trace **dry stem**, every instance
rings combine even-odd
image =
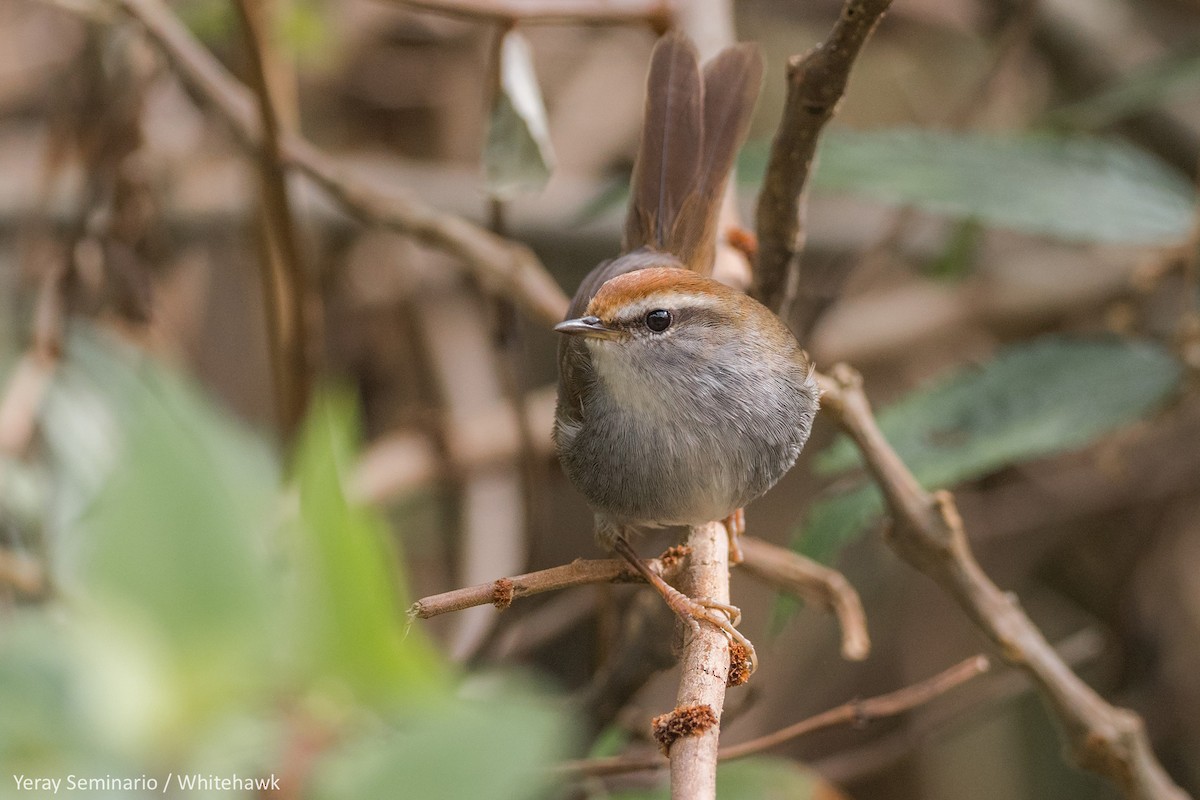
[[[904,713],[925,704],[983,674],[990,669],[990,662],[985,656],[975,655],[928,679],[886,694],[862,700],[853,700],[756,739],[720,749],[719,760],[724,761],[752,755],[807,734],[844,724],[860,724]],[[571,774],[593,776],[609,775],[660,768],[665,765],[661,757],[618,757],[584,760],[565,763],[560,769]]]
[[[1152,752],[1142,719],[1132,711],[1111,706],[1070,670],[1023,611],[1013,595],[1001,591],[981,570],[971,551],[951,493],[925,491],[891,447],[876,424],[858,374],[844,365],[837,365],[829,377],[821,376],[823,406],[861,450],[868,469],[884,493],[893,521],[888,540],[893,549],[911,565],[935,580],[956,602],[998,650],[1002,659],[1028,673],[1060,722],[1074,758],[1080,766],[1111,779],[1131,800],[1183,800],[1188,796],[1173,783]]]
[[[260,131],[257,166],[262,197],[262,226],[264,237],[262,261],[263,292],[279,426],[287,436],[299,425],[307,406],[311,372],[308,356],[309,338],[306,313],[309,302],[307,282],[296,241],[295,227],[280,152],[281,129],[267,74],[268,46],[262,5],[252,0],[238,0],[236,6],[243,30],[257,105]]]
[[[826,40],[802,56],[794,56],[788,63],[788,91],[785,109],[773,142],[756,213],[758,254],[751,294],[786,319],[797,289],[800,265],[799,256],[805,237],[804,220],[807,202],[807,186],[820,133],[833,115],[846,87],[850,71],[862,47],[890,5],[892,0],[847,0],[839,18]]]
[[[869,655],[870,642],[865,615],[859,596],[847,579],[837,571],[806,558],[792,551],[750,536],[743,536],[740,541],[743,555],[742,568],[765,583],[831,610],[837,616],[842,632],[842,656],[848,660],[861,661]]]
[[[294,133],[282,131],[278,146],[285,165],[303,172],[348,211],[362,221],[410,235],[418,241],[456,255],[486,288],[511,298],[534,318],[550,325],[562,320],[570,301],[529,248],[498,236],[466,220],[439,212],[401,190],[376,184],[365,176],[349,174],[337,161]],[[201,45],[161,0],[117,0],[120,8],[140,23],[190,89],[222,116],[245,147],[254,150],[261,146],[262,132],[250,93]]]
[[[642,581],[641,577],[622,559],[587,560],[579,559],[568,564],[434,595],[416,601],[409,609],[410,617],[424,619],[477,606],[492,604],[505,607],[515,599],[588,584]],[[644,561],[651,570],[670,582],[678,568],[678,560],[657,558]]]

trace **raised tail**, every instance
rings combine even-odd
[[[674,254],[690,268],[702,274],[711,273],[725,184],[737,153],[745,138],[762,79],[763,63],[758,48],[750,43],[724,49],[701,70],[693,43],[679,33],[661,38],[653,53],[647,84],[647,95],[642,137],[633,173],[629,210],[625,226],[624,251],[629,252],[645,246]]]

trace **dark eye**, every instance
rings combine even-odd
[[[660,332],[664,331],[671,325],[672,319],[670,312],[664,309],[657,309],[651,311],[646,314],[645,321],[646,326],[653,332]]]

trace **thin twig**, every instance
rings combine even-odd
[[[279,424],[286,436],[294,431],[306,410],[312,370],[308,356],[309,341],[307,315],[310,298],[297,244],[294,221],[281,159],[280,141],[282,133],[267,73],[268,49],[261,4],[253,0],[239,0],[235,3],[243,29],[253,88],[257,98],[259,128],[257,166],[261,191],[264,241],[262,264],[263,291]]]
[[[758,257],[750,294],[786,319],[798,285],[800,264],[799,255],[804,243],[808,183],[820,134],[833,115],[846,87],[851,69],[862,47],[890,5],[892,0],[847,0],[836,23],[826,40],[802,56],[794,56],[788,63],[788,91],[785,109],[773,142],[756,212]]]
[[[870,641],[861,600],[853,587],[841,573],[804,557],[793,551],[774,545],[752,536],[743,536],[740,541],[743,555],[742,568],[760,580],[778,589],[795,595],[807,601],[817,603],[835,612],[842,630],[842,654],[845,659],[857,661],[865,660],[870,651]]]
[[[721,755],[722,759],[734,759],[758,753],[808,733],[843,724],[861,725],[882,718],[898,715],[926,703],[987,672],[992,664],[986,656],[976,655],[926,680],[887,694],[861,701],[852,701],[767,735],[723,749]]]
[[[840,725],[860,724],[904,713],[926,704],[988,671],[991,663],[984,655],[975,655],[928,679],[892,692],[863,700],[853,700],[764,736],[720,749],[719,760],[726,761],[753,755],[804,735]],[[618,757],[573,761],[561,765],[559,770],[575,775],[597,776],[618,774],[660,768],[666,765],[660,756]]]
[[[658,28],[665,28],[671,19],[675,3],[670,0],[392,0],[400,5],[439,14],[507,23],[638,24],[650,23]]]
[[[888,538],[889,545],[907,562],[936,581],[996,647],[1002,659],[1028,673],[1058,719],[1077,764],[1110,779],[1132,800],[1182,800],[1189,796],[1173,782],[1153,755],[1142,719],[1132,711],[1111,706],[1071,671],[1020,607],[1014,595],[1000,591],[974,560],[952,494],[943,491],[932,494],[923,489],[884,437],[873,416],[858,374],[844,365],[836,365],[830,376],[820,376],[823,393],[822,404],[860,449],[868,469],[885,496],[893,521]]]
[[[591,584],[622,582],[638,582],[643,579],[622,559],[585,560],[580,559],[568,564],[434,595],[423,598],[413,603],[408,612],[410,617],[424,619],[477,606],[492,604],[505,609],[513,600],[542,593]],[[666,558],[646,559],[647,567],[670,581],[678,567],[678,559]]]
[[[331,157],[296,134],[283,131],[278,147],[285,164],[307,175],[346,210],[364,222],[408,234],[419,241],[457,256],[486,288],[512,298],[535,319],[550,325],[562,320],[570,300],[527,246],[501,238],[466,220],[435,210],[402,190],[382,185],[365,175],[351,173]],[[251,95],[196,39],[161,0],[117,0],[121,9],[140,23],[190,89],[224,118],[244,146],[255,150],[260,144],[261,130]]]

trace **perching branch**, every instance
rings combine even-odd
[[[686,640],[681,660],[681,673],[675,709],[653,721],[657,737],[670,757],[670,778],[672,797],[690,800],[716,800],[716,775],[721,717],[731,672],[731,644],[727,634],[712,625],[702,624]],[[687,544],[689,551],[681,589],[689,596],[729,604],[729,541],[725,526],[719,522],[690,527]],[[670,738],[664,739],[662,731],[668,731]]]
[[[624,560],[616,559],[588,560],[579,559],[568,564],[430,596],[414,602],[408,612],[410,617],[424,619],[477,606],[492,604],[501,609],[507,608],[514,600],[542,593],[591,584],[623,582],[638,582],[643,579]],[[679,553],[669,551],[662,557],[645,561],[652,571],[670,581],[679,569]]]
[[[1184,800],[1189,796],[1173,783],[1152,752],[1142,719],[1132,711],[1111,706],[1084,682],[1064,663],[1010,593],[1003,592],[983,573],[972,553],[952,495],[945,491],[932,494],[923,489],[881,433],[864,392],[860,376],[846,365],[837,365],[829,376],[820,376],[823,406],[857,445],[872,476],[883,492],[893,520],[887,540],[894,550],[911,565],[935,580],[955,601],[998,650],[1004,661],[1027,672],[1060,722],[1074,757],[1079,766],[1111,779],[1130,800]]]
[[[845,91],[851,69],[862,47],[890,5],[892,0],[846,0],[839,18],[827,39],[802,56],[794,56],[788,63],[788,92],[784,111],[772,145],[756,212],[758,257],[750,293],[786,320],[799,281],[800,255],[804,242],[808,183],[820,134],[833,115]]]
[[[365,175],[351,174],[332,158],[296,134],[283,131],[280,136],[279,149],[285,164],[307,175],[347,211],[364,222],[404,233],[423,243],[455,255],[488,290],[510,297],[535,319],[550,325],[561,321],[570,301],[531,250],[523,245],[498,236],[466,220],[437,211],[401,190],[380,184]],[[140,23],[156,46],[161,50],[185,84],[206,104],[222,116],[245,147],[256,152],[263,137],[251,94],[196,39],[161,0],[118,0],[119,8]]]

